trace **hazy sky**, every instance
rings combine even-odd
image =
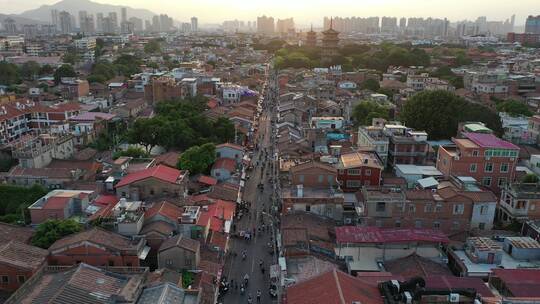
[[[413,16],[424,17],[447,17],[452,21],[467,19],[474,19],[478,16],[487,16],[489,20],[502,20],[509,18],[511,14],[516,14],[516,24],[523,24],[527,15],[531,14],[540,15],[540,0],[395,0],[279,0],[133,0],[94,0],[98,2],[130,6],[136,8],[146,8],[158,13],[166,13],[179,20],[186,20],[192,16],[198,16],[201,23],[211,23],[234,19],[253,20],[259,15],[266,14],[277,18],[294,17],[296,23],[305,24],[312,22],[316,25],[322,23],[322,17],[331,15],[340,16],[384,16],[409,17]],[[18,13],[41,5],[55,3],[59,0],[0,0],[0,13]]]

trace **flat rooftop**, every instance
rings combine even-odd
[[[532,268],[536,268],[540,267],[540,261],[536,262],[519,261],[514,258],[504,251],[502,251],[502,259],[499,265],[495,264],[491,264],[477,263],[472,262],[467,255],[464,250],[458,250],[453,251],[465,266],[467,268],[468,276],[486,276],[490,273],[492,269],[504,268],[505,269]]]

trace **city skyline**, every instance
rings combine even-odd
[[[486,16],[488,20],[498,20],[503,21],[512,15],[516,14],[516,25],[523,25],[526,17],[531,14],[540,13],[540,2],[532,0],[520,0],[519,4],[498,0],[494,1],[480,0],[473,3],[463,0],[457,0],[452,2],[435,0],[433,1],[419,0],[400,1],[396,0],[385,0],[381,1],[367,0],[360,3],[353,3],[347,0],[340,0],[334,1],[330,4],[321,0],[309,1],[305,0],[291,1],[278,0],[271,3],[260,1],[252,1],[248,3],[240,0],[230,0],[225,7],[217,0],[184,1],[180,4],[169,0],[149,2],[140,0],[129,1],[123,0],[115,0],[105,1],[99,0],[93,2],[127,6],[135,8],[143,8],[151,10],[157,14],[163,13],[163,7],[168,6],[167,13],[175,19],[188,22],[192,16],[197,16],[201,24],[218,23],[231,19],[248,20],[255,20],[258,16],[265,15],[277,18],[288,18],[293,17],[299,25],[313,24],[315,26],[321,26],[324,16],[331,16],[350,17],[354,16],[365,17],[374,16],[447,18],[452,22],[464,20],[474,20],[479,16]],[[49,5],[59,2],[55,0],[33,0],[21,2],[1,1],[4,13],[18,13],[44,5]],[[467,7],[467,11],[463,12],[463,7]]]

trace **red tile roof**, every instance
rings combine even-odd
[[[100,195],[94,200],[94,204],[105,206],[118,203],[119,202],[119,198],[117,196],[113,195]]]
[[[11,241],[8,243],[0,245],[0,263],[10,265],[19,268],[34,270],[44,263],[46,258],[48,255],[48,251],[40,248],[15,241]]]
[[[181,153],[177,152],[171,151],[155,157],[155,163],[158,165],[164,165],[168,166],[172,168],[176,168],[180,154]]]
[[[84,242],[92,243],[98,245],[103,246],[116,251],[129,251],[133,254],[136,254],[139,248],[138,245],[139,241],[133,241],[129,238],[123,236],[100,228],[95,227],[91,229],[67,236],[57,241],[50,246],[49,251],[53,252],[55,251],[62,250],[70,246],[75,246]]]
[[[71,198],[72,197],[50,197],[43,206],[42,209],[64,209],[66,205],[67,205]]]
[[[479,278],[463,277],[457,277],[451,275],[447,276],[428,276],[425,281],[426,281],[426,288],[431,289],[446,289],[469,288],[474,288],[478,294],[480,294],[483,298],[488,297],[495,297],[491,290],[487,287],[483,280]]]
[[[519,150],[520,148],[513,144],[507,141],[501,139],[496,136],[491,134],[475,133],[464,133],[463,135],[467,138],[472,141],[480,147],[489,148],[512,149]]]
[[[207,185],[211,185],[212,186],[217,184],[217,180],[214,178],[209,176],[203,175],[202,175],[196,180],[200,183],[202,183]]]
[[[158,214],[164,217],[168,218],[172,221],[175,222],[181,217],[183,212],[181,208],[169,202],[164,201],[159,203],[155,204],[149,209],[145,213],[145,219],[149,219],[153,217]]]
[[[159,166],[149,168],[136,172],[129,174],[122,179],[116,186],[117,188],[125,186],[130,184],[134,182],[140,181],[149,178],[155,178],[167,182],[171,183],[175,183],[183,176],[184,172],[167,166],[161,165],[157,165]]]
[[[228,201],[220,200],[215,200],[213,204],[207,205],[207,210],[202,210],[200,215],[197,221],[197,225],[205,227],[210,223],[210,231],[224,232],[224,220],[232,220],[236,209],[236,203]]]
[[[392,243],[415,242],[442,243],[448,243],[449,241],[448,237],[443,233],[437,230],[429,229],[411,229],[401,228],[383,229],[376,227],[341,226],[343,227],[335,227],[336,237],[336,241],[339,243]]]
[[[236,168],[236,163],[234,160],[227,158],[221,158],[217,159],[212,167],[212,170],[219,169],[224,169],[230,172],[234,172]]]
[[[160,252],[171,248],[172,247],[179,247],[188,250],[188,251],[197,252],[200,250],[200,245],[199,241],[185,237],[181,235],[177,235],[168,239],[163,242],[159,249]]]
[[[504,284],[513,297],[540,297],[540,269],[492,269],[493,276],[498,277]]]
[[[226,147],[242,151],[244,151],[244,147],[236,144],[230,143],[224,143],[216,146],[216,150],[217,149],[221,148]]]
[[[24,243],[29,243],[32,237],[34,232],[31,228],[23,227],[18,226],[0,222],[0,244],[6,243],[13,240]]]
[[[380,293],[377,287],[365,282],[358,278],[349,275],[343,272],[334,269],[306,281],[299,283],[287,288],[286,295],[286,304],[341,304],[358,302],[364,304],[380,304],[384,303]]]

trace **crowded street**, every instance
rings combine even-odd
[[[276,240],[277,230],[279,226],[279,221],[277,217],[277,206],[272,203],[276,201],[274,183],[277,179],[274,157],[272,117],[275,113],[272,104],[276,94],[272,84],[266,93],[258,123],[258,128],[254,142],[254,149],[251,159],[251,166],[247,173],[243,202],[243,209],[239,213],[233,229],[233,236],[225,269],[225,275],[230,285],[227,293],[223,296],[222,303],[278,303],[278,276],[271,278],[271,268],[275,269],[277,265],[278,250]]]

